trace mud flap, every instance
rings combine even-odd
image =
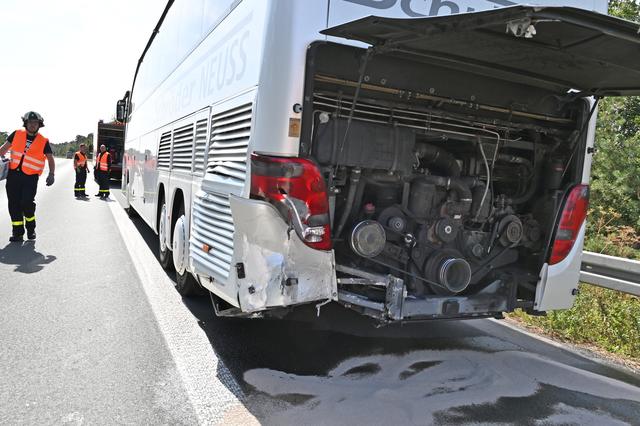
[[[240,308],[244,312],[253,312],[271,308],[288,306],[311,302],[337,299],[337,286],[333,252],[315,250],[305,245],[293,230],[289,228],[275,208],[266,202],[242,198],[231,195],[230,202],[235,227],[234,238],[234,249]]]

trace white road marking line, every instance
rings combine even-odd
[[[215,353],[205,333],[198,324],[196,319],[184,304],[179,294],[175,291],[173,282],[168,278],[154,256],[149,250],[143,239],[118,202],[108,204],[139,276],[155,317],[181,377],[191,403],[201,424],[215,424],[220,422],[229,410],[243,410],[242,401],[245,397],[240,387],[228,369]],[[252,415],[246,412],[244,418],[256,420]]]

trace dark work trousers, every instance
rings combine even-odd
[[[76,197],[81,196],[86,196],[85,187],[87,176],[87,172],[86,168],[75,168],[76,176],[74,190],[74,194]]]
[[[110,171],[101,171],[97,170],[96,173],[96,178],[99,185],[99,193],[101,197],[108,197],[110,193],[109,186]]]
[[[36,205],[34,200],[36,195],[39,175],[27,175],[19,171],[11,170],[7,177],[6,189],[8,201],[8,206],[12,224],[13,236],[24,236],[25,228],[29,231],[35,231],[36,223],[35,213]]]

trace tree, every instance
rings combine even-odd
[[[93,152],[93,134],[91,133],[86,136],[78,135],[71,141],[55,144],[51,144],[54,156],[62,157],[66,156],[68,152],[75,152],[79,150],[80,144],[84,143],[86,146],[87,152]]]
[[[627,97],[625,98],[607,98],[600,103],[596,144],[598,151],[594,158],[592,174],[592,223],[602,218],[598,216],[611,211],[612,207],[618,212],[609,224],[616,226],[632,226],[640,232],[640,97]],[[640,23],[640,3],[636,0],[611,0],[609,6],[609,14]]]
[[[625,19],[638,22],[640,21],[640,3],[636,0],[609,0],[609,15],[616,16]]]

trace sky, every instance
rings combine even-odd
[[[137,62],[166,4],[166,0],[0,0],[0,131],[10,132],[22,126],[20,116],[32,109],[43,115],[46,127],[40,132],[54,143],[70,141],[78,134],[83,135],[94,132],[99,119],[110,120],[115,114],[116,101],[130,88]]]

